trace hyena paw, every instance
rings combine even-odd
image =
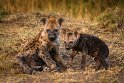
[[[50,68],[48,67],[44,67],[43,70],[45,72],[49,72],[50,70]]]
[[[24,69],[24,73],[28,74],[32,74],[33,69],[29,68],[24,68],[23,71]]]

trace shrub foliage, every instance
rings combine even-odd
[[[123,28],[124,22],[124,9],[116,8],[111,8],[113,9],[108,9],[98,16],[96,19],[98,23],[98,27],[101,29],[105,29],[104,30],[113,32],[119,30],[119,29],[123,29],[124,27]]]

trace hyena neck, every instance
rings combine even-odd
[[[77,40],[74,40],[73,43],[73,45],[71,49],[74,49],[72,50],[77,49],[79,41],[78,43]]]

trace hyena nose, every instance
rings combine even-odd
[[[55,39],[55,37],[53,36],[51,36],[48,38],[52,41],[56,40]]]
[[[68,47],[66,47],[66,50],[70,50],[70,48]]]
[[[50,36],[50,38],[54,38],[54,36]]]

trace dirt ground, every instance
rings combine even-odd
[[[37,35],[42,28],[42,25],[40,21],[39,21],[42,17],[46,17],[47,15],[35,13],[31,13],[31,14],[10,15],[3,19],[3,20],[0,24],[0,83],[123,83],[124,81],[124,35],[123,31],[119,31],[114,33],[106,32],[96,28],[94,23],[85,23],[84,21],[62,16],[65,20],[65,21],[63,25],[64,28],[70,28],[75,29],[83,33],[91,34],[100,38],[107,44],[110,50],[109,59],[110,57],[110,63],[111,67],[107,70],[102,69],[98,71],[95,71],[95,61],[91,58],[93,57],[87,57],[86,69],[85,71],[81,70],[78,70],[80,64],[80,60],[81,54],[78,54],[75,58],[73,63],[75,68],[78,68],[75,70],[68,70],[65,72],[60,73],[56,72],[37,72],[37,73],[33,75],[23,74],[22,70],[19,66],[16,59],[15,60],[15,55],[20,51],[21,51],[24,46],[32,39]],[[64,48],[63,42],[61,39],[61,55],[65,61],[65,63],[67,62],[68,58],[68,53]]]

